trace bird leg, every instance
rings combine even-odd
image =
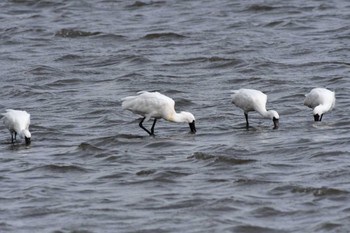
[[[151,131],[151,135],[154,135],[154,128],[157,120],[158,119],[154,118],[154,121],[152,125]]]
[[[15,132],[11,132],[11,142],[12,144],[16,141],[16,137],[17,133]]]
[[[246,127],[249,128],[248,115],[247,113],[243,113],[245,114],[246,123]]]
[[[145,128],[142,124],[146,117],[142,118],[142,119],[139,124],[140,127],[144,130],[150,135],[153,135],[153,129],[154,131],[153,127],[154,129],[155,121],[153,125],[153,126],[151,130],[152,130],[152,132],[151,132]]]

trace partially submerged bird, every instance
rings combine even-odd
[[[30,120],[30,114],[29,114],[25,111],[9,109],[8,110],[7,108],[6,113],[1,114],[3,115],[3,121],[5,126],[7,127],[11,134],[11,141],[13,144],[16,140],[17,133],[21,137],[19,138],[24,138],[27,145],[31,142],[31,134],[29,130]]]
[[[139,91],[136,96],[129,96],[122,99],[122,108],[130,111],[136,114],[143,116],[142,120],[140,121],[139,126],[144,130],[150,135],[154,135],[154,130],[157,119],[161,119],[162,118],[168,121],[175,122],[181,122],[188,123],[190,127],[191,132],[194,133],[196,132],[195,121],[195,117],[189,112],[184,112],[177,113],[175,110],[175,104],[174,100],[158,92]],[[154,119],[153,124],[150,131],[143,126],[142,123],[151,119],[152,118]]]
[[[267,95],[258,90],[250,89],[241,89],[237,90],[233,90],[230,92],[234,93],[231,95],[232,99],[232,103],[243,110],[245,115],[246,123],[246,127],[248,128],[249,127],[248,116],[248,112],[252,111],[256,111],[263,117],[272,119],[274,124],[274,129],[278,128],[279,126],[279,115],[276,111],[272,110],[266,110]]]
[[[335,105],[335,93],[325,88],[313,88],[308,95],[307,93],[304,101],[304,105],[308,106],[308,107],[313,109],[314,121],[321,121],[324,113],[325,113],[332,110]]]

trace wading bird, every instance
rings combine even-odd
[[[26,143],[26,144],[30,144],[31,140],[31,133],[29,132],[30,118],[30,114],[29,114],[25,111],[9,109],[5,111],[7,112],[2,114],[3,116],[3,120],[4,124],[11,134],[11,140],[13,144],[16,140],[17,133],[21,137],[19,138],[24,138]]]
[[[143,91],[136,93],[139,95],[133,96],[129,96],[122,99],[122,108],[130,111],[143,117],[138,125],[150,135],[154,135],[154,130],[157,119],[161,119],[162,118],[168,121],[175,122],[180,122],[189,123],[190,129],[192,133],[196,133],[195,122],[195,117],[189,112],[183,112],[177,113],[175,110],[175,104],[174,100],[158,92],[152,92]],[[154,119],[153,124],[150,131],[143,126],[142,123],[151,119],[152,118]]]
[[[325,113],[332,110],[335,105],[335,93],[325,88],[313,88],[308,95],[307,93],[304,101],[304,105],[308,106],[308,107],[313,109],[314,121],[321,121],[324,113]]]
[[[272,119],[274,124],[274,129],[277,129],[279,126],[279,115],[276,111],[272,110],[266,110],[267,95],[266,95],[260,91],[252,89],[241,89],[237,90],[230,91],[234,94],[231,95],[232,99],[232,103],[243,110],[244,112],[245,117],[246,121],[246,125],[247,129],[249,127],[248,116],[248,112],[252,111],[256,111],[263,117]]]

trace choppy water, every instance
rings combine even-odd
[[[304,0],[282,1],[186,1],[180,0],[158,1],[107,1],[4,0],[0,4],[0,87],[0,109],[12,108],[27,110],[31,115],[32,144],[28,147],[21,143],[11,144],[9,132],[1,125],[0,130],[0,232],[350,232],[350,132],[349,101],[350,3],[345,0],[334,1]],[[161,121],[157,123],[156,137],[149,137],[138,125],[137,117],[121,109],[121,98],[141,90],[157,90],[175,99],[177,110],[189,110],[197,117],[197,135],[188,134],[189,126]],[[280,128],[272,131],[272,122],[262,118],[255,113],[250,114],[251,128],[246,131],[243,113],[230,103],[230,90],[242,87],[260,89],[269,95],[268,106],[280,113]],[[303,105],[304,94],[319,85],[336,91],[336,109],[325,115],[322,122],[314,124],[311,110]]]

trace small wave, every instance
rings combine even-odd
[[[122,56],[124,55],[117,55],[119,56],[114,56],[104,57],[100,59],[95,59],[80,64],[79,66],[99,67],[103,67],[115,65],[124,64],[136,65],[145,64],[151,62],[151,60],[146,57],[137,55],[128,55]]]
[[[106,148],[110,145],[111,145],[115,146],[116,144],[123,143],[124,145],[129,144],[133,144],[138,143],[144,139],[144,138],[148,138],[149,136],[132,135],[124,134],[118,134],[120,135],[112,136],[106,136],[98,137],[94,139],[90,140],[88,144],[91,144],[100,149],[102,148],[103,151],[107,150],[108,151],[110,149]],[[115,157],[111,157],[111,159],[115,159]]]
[[[248,186],[255,185],[268,184],[272,182],[270,181],[269,181],[261,179],[262,180],[254,179],[244,178],[240,178],[234,181],[234,182],[240,185],[250,185]]]
[[[199,152],[195,152],[193,155],[188,157],[190,159],[195,158],[193,159],[200,160],[207,160],[215,158],[215,156],[205,153]]]
[[[126,37],[122,35],[112,34],[108,34],[100,33],[102,34],[98,34],[93,37],[97,39],[108,40],[113,40],[111,41],[119,40],[117,41],[121,40],[124,40]]]
[[[156,140],[158,141],[152,141],[149,143],[145,145],[145,147],[150,148],[157,148],[174,147],[179,146],[179,142],[175,141],[172,141],[168,140],[170,141],[163,140],[165,141],[160,141]]]
[[[143,56],[133,55],[125,57],[125,60],[130,63],[133,64],[141,64],[150,63],[151,61],[151,60]]]
[[[80,84],[82,80],[77,78],[69,78],[67,79],[57,80],[51,83],[47,84],[48,87],[58,87],[65,86],[69,85]]]
[[[241,225],[239,226],[234,227],[234,232],[244,232],[248,233],[252,232],[267,233],[281,233],[286,232],[280,229],[276,229],[265,227],[249,225]]]
[[[148,170],[142,170],[136,173],[137,176],[147,176],[155,173],[157,171],[155,169],[152,169]]]
[[[301,193],[312,194],[315,196],[329,196],[346,194],[348,193],[347,191],[331,188],[323,187],[319,188],[309,187],[305,187],[295,186],[297,187],[293,187],[291,191],[293,193]]]
[[[127,6],[127,7],[132,8],[140,8],[148,5],[150,5],[146,3],[141,1],[136,1],[132,4]]]
[[[84,37],[97,35],[101,33],[99,32],[93,32],[83,31],[72,29],[61,29],[61,30],[56,32],[55,35],[55,36],[59,37],[70,38]]]
[[[342,227],[344,227],[344,225],[339,223],[325,222],[326,223],[321,223],[316,226],[314,232],[346,232],[349,230],[347,229],[342,230]]]
[[[226,58],[215,56],[211,56],[213,57],[198,57],[183,59],[177,60],[175,61],[182,62],[194,63],[201,62],[223,62],[232,61],[236,61],[238,62],[240,60],[236,59]]]
[[[280,216],[284,214],[285,214],[285,213],[274,208],[270,207],[260,207],[258,208],[253,211],[255,216],[262,216],[260,217],[269,216]]]
[[[167,170],[169,171],[163,171],[156,174],[155,179],[156,180],[169,180],[173,181],[173,179],[177,179],[176,178],[190,175],[190,173],[175,171]]]
[[[69,61],[79,59],[81,59],[81,56],[76,55],[72,54],[66,54],[68,55],[64,55],[61,57],[54,60],[57,61]]]
[[[168,40],[177,39],[182,39],[186,37],[186,36],[180,34],[169,32],[167,33],[151,33],[144,36],[143,39],[151,40],[156,39],[164,39]]]
[[[152,1],[148,3],[141,1],[136,1],[132,4],[127,6],[129,8],[135,9],[144,7],[154,5],[161,5],[167,2],[163,1]]]
[[[117,173],[106,175],[104,175],[98,178],[99,179],[110,179],[115,180],[125,178],[125,176],[129,175],[128,174],[123,172],[117,172]]]
[[[214,178],[212,179],[208,179],[207,182],[212,183],[220,183],[231,182],[231,180],[227,179],[218,179]]]
[[[56,68],[54,68],[50,66],[40,65],[42,66],[37,66],[33,68],[28,71],[27,72],[34,75],[41,76],[43,75],[48,76],[46,75],[55,76],[64,76],[64,72]]]
[[[326,3],[322,3],[316,8],[320,10],[326,10],[335,9],[337,8],[333,5]]]
[[[247,11],[260,12],[271,11],[277,8],[275,7],[263,4],[252,4],[254,5],[250,5],[247,9]]]
[[[284,195],[289,192],[294,193],[307,194],[311,194],[315,196],[330,196],[348,194],[348,191],[331,188],[323,187],[318,188],[312,187],[307,187],[292,185],[288,185],[284,186],[281,186],[277,187],[272,190],[271,189],[272,194],[277,195]]]
[[[197,57],[185,59],[174,60],[172,64],[170,65],[180,65],[180,66],[196,64],[203,64],[208,65],[208,68],[219,68],[232,67],[242,63],[242,60],[233,58],[226,58],[215,56],[211,56],[213,57]],[[208,64],[209,62],[209,66]]]
[[[249,163],[256,162],[256,160],[248,159],[243,159],[235,158],[221,155],[215,156],[217,155],[211,155],[206,153],[200,152],[196,152],[191,156],[187,158],[193,158],[197,160],[211,160],[215,163],[222,163],[236,165],[246,164]]]
[[[270,22],[264,25],[267,27],[273,27],[281,25],[285,22],[280,20],[277,20]]]
[[[232,158],[224,156],[218,156],[215,160],[215,162],[217,162],[229,164],[238,165],[250,163],[256,162],[256,160],[248,159],[242,159]]]
[[[45,165],[38,168],[36,169],[43,170],[44,170],[55,173],[85,173],[86,171],[86,169],[81,167],[82,166],[73,165],[69,165],[59,164],[61,165],[55,164],[51,164],[49,165]]]
[[[103,151],[103,150],[99,148],[88,143],[82,143],[77,147],[81,150],[84,151],[95,152],[99,152]]]

